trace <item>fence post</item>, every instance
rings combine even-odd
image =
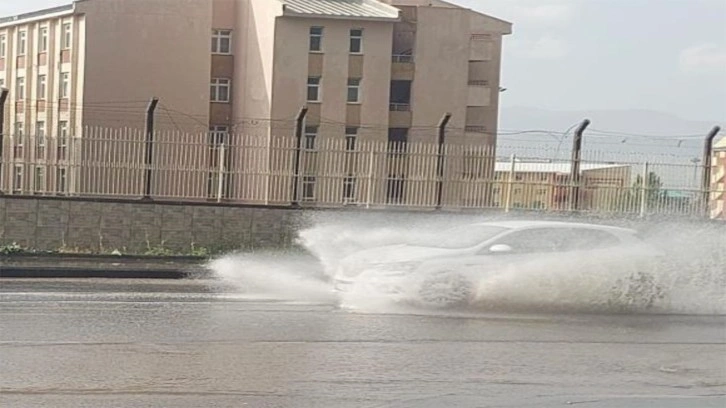
[[[292,206],[299,206],[299,196],[300,166],[302,146],[302,139],[304,127],[304,123],[308,110],[307,106],[303,106],[296,117],[296,126],[295,131],[296,147],[294,161],[293,186],[292,187]]]
[[[146,126],[145,130],[146,138],[146,150],[145,163],[146,167],[145,178],[145,189],[144,200],[151,200],[152,167],[153,155],[154,131],[154,113],[159,100],[155,97],[152,97],[147,107],[146,116]]]
[[[437,166],[437,178],[436,209],[442,209],[443,194],[444,172],[445,148],[446,128],[453,114],[446,112],[440,121],[438,127],[438,143]]]
[[[221,141],[219,149],[219,154],[218,161],[219,159],[218,172],[218,183],[217,202],[220,203],[223,197],[223,192],[225,180],[224,178],[225,170],[225,164],[224,166],[225,158],[225,145],[224,141]]]
[[[4,110],[9,90],[3,87],[4,88],[0,88],[0,195],[3,195],[3,188],[2,188],[4,180],[3,165],[4,167],[3,159],[4,151],[5,135],[4,130],[5,108]]]
[[[512,153],[510,160],[510,170],[508,176],[507,182],[507,186],[505,200],[505,212],[508,213],[511,207],[511,202],[513,190],[513,185],[515,176],[516,166],[516,155]]]
[[[639,215],[642,219],[646,216],[647,210],[647,194],[649,190],[649,163],[645,161],[643,168],[641,184],[640,189],[640,205]]]
[[[704,215],[708,218],[710,218],[710,201],[711,179],[711,173],[713,142],[715,138],[721,129],[719,126],[714,126],[708,134],[705,140],[702,162],[703,162],[703,176],[701,190],[702,188],[702,207]]]
[[[366,208],[368,209],[370,208],[373,195],[374,181],[375,146],[373,142],[371,142],[370,147],[369,163],[368,176],[368,185],[366,201]]]
[[[571,156],[571,164],[570,181],[571,185],[569,202],[570,206],[570,210],[578,210],[579,206],[580,170],[581,159],[582,139],[585,130],[591,123],[589,119],[585,119],[578,127],[575,131],[573,140],[573,144]]]

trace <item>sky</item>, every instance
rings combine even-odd
[[[458,4],[514,23],[514,34],[505,38],[501,85],[507,88],[501,102],[503,107],[527,107],[554,110],[647,110],[667,113],[691,120],[726,123],[726,0],[449,0]],[[0,0],[0,17],[70,2],[65,0]]]

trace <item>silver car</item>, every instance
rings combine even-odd
[[[556,263],[560,267],[578,269],[598,267],[639,269],[643,271],[661,256],[660,252],[642,241],[635,230],[601,225],[564,222],[536,221],[502,221],[470,224],[444,231],[417,242],[371,248],[353,254],[342,260],[334,277],[336,290],[344,292],[353,291],[363,285],[380,293],[405,296],[411,295],[427,304],[438,306],[453,306],[472,302],[476,290],[475,282],[487,273],[500,272],[524,263],[545,268]],[[647,301],[651,303],[660,295],[656,289]],[[637,280],[648,280],[647,275],[632,276]]]

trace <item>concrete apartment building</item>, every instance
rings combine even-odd
[[[712,161],[712,176],[711,180],[712,184],[711,193],[711,216],[713,219],[726,220],[726,138],[724,138],[714,146],[714,151]]]
[[[0,19],[0,83],[10,91],[5,113],[5,134],[19,135],[50,135],[56,145],[42,150],[28,146],[20,156],[18,146],[6,146],[3,163],[14,163],[0,175],[0,182],[18,192],[40,191],[73,193],[105,183],[101,178],[91,182],[81,169],[64,170],[60,154],[68,136],[80,136],[87,127],[143,129],[145,102],[152,96],[159,97],[161,110],[157,111],[157,128],[190,133],[210,130],[219,136],[209,140],[232,142],[230,132],[287,137],[293,133],[294,119],[303,105],[308,108],[304,131],[308,148],[327,140],[436,142],[438,121],[446,112],[452,113],[448,143],[495,146],[500,84],[502,37],[511,33],[511,23],[437,0],[80,0],[66,6]],[[290,169],[289,157],[274,159],[270,154],[256,171]],[[250,186],[229,178],[226,195],[240,197]],[[96,148],[80,147],[80,162],[104,160]],[[190,179],[189,195],[198,196],[208,186],[207,180]],[[227,158],[230,169],[250,162],[241,150]],[[310,174],[304,196],[313,201],[321,200]],[[30,174],[46,160],[55,165],[41,177]],[[133,194],[139,186],[131,184],[122,194]],[[194,160],[204,161],[208,155],[199,152]],[[23,165],[23,160],[31,160],[35,169]],[[287,190],[267,185],[267,191]],[[181,192],[166,192],[173,196],[184,197]],[[205,136],[198,143],[210,143]]]

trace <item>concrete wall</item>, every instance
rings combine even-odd
[[[143,253],[149,248],[162,247],[178,251],[190,252],[192,245],[217,251],[241,248],[288,246],[294,237],[295,212],[286,209],[145,203],[102,201],[0,197],[0,245],[15,242],[24,247],[42,250],[76,249],[80,250],[109,251],[116,249],[126,253]]]

